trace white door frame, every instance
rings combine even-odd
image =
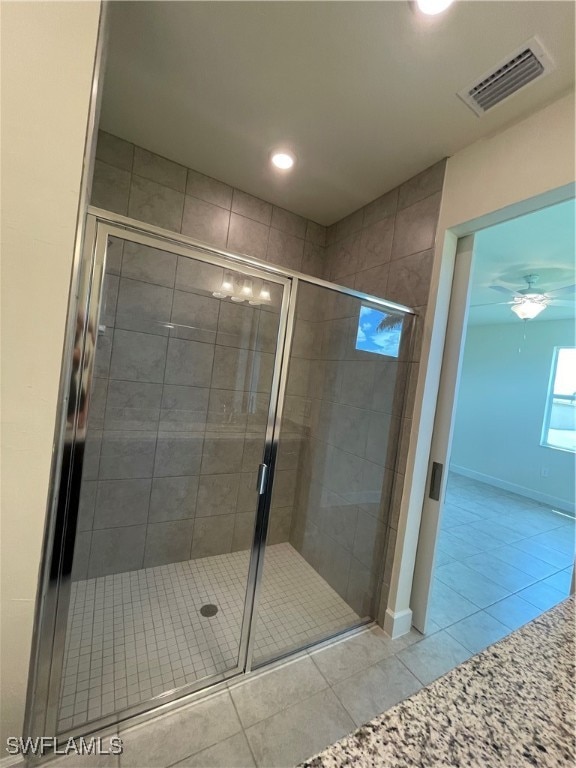
[[[413,626],[421,632],[426,633],[427,616],[435,561],[436,544],[441,522],[447,478],[459,384],[466,334],[473,259],[474,235],[458,239],[444,350],[426,484],[426,493],[423,504],[414,575],[414,584],[411,605]],[[435,462],[443,467],[438,493],[431,495],[432,470]]]

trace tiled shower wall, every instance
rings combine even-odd
[[[221,283],[216,274],[206,296],[195,295],[194,277],[186,278],[186,260],[171,254],[116,240],[109,254],[105,287],[104,334],[99,337],[74,569],[74,578],[90,577],[249,548],[251,541],[255,501],[255,472],[263,448],[263,427],[249,415],[233,424],[216,425],[219,411],[244,414],[244,407],[221,402],[223,394],[236,399],[252,393],[222,392],[218,370],[237,370],[246,355],[257,354],[262,368],[271,373],[277,324],[268,334],[262,320],[273,313],[208,297]],[[176,229],[216,246],[224,246],[298,269],[321,272],[324,228],[106,134],[100,133],[92,198],[92,204],[167,228]],[[277,471],[270,539],[273,544],[288,540],[297,467],[288,460]],[[156,316],[177,311],[179,305],[208,325],[214,317],[213,331],[195,340],[176,341],[145,317],[148,306]],[[170,347],[177,343],[194,346],[199,380],[182,382],[170,367],[185,350],[171,356]],[[148,370],[127,375],[120,369],[128,351],[141,345],[144,359],[167,356],[163,372],[151,363]],[[259,328],[250,341],[232,337],[234,328]],[[268,382],[252,395],[267,401]],[[227,233],[223,238],[220,227],[226,218]]]
[[[316,276],[323,276],[326,228],[225,184],[177,164],[104,132],[99,132],[91,200],[92,205],[189,236],[214,247],[226,249]]]
[[[363,616],[374,616],[389,518],[389,504],[398,446],[402,400],[408,364],[405,359],[398,360],[356,350],[360,300],[316,286],[300,284],[294,338],[287,386],[286,411],[292,424],[299,424],[301,432],[298,477],[289,541],[357,613]],[[284,459],[286,444],[281,436],[278,460]],[[403,343],[403,359],[409,350]]]
[[[319,225],[117,138],[101,131],[99,138],[92,196],[93,205],[194,237],[212,246],[225,248],[413,306],[423,317],[428,299],[433,247],[444,175],[444,160],[328,228]],[[400,457],[395,466],[396,482],[386,534],[386,568],[384,576],[384,597],[387,593],[394,550],[420,350],[421,321],[416,328],[416,341],[408,366],[407,404],[400,425]],[[276,507],[284,510],[277,523],[286,538],[290,527],[294,488],[287,473],[284,482],[278,476],[275,491],[280,495]],[[302,445],[302,430],[296,413],[290,420],[292,447],[280,455],[282,471],[292,471],[300,460]]]
[[[406,385],[406,402],[401,423],[399,451],[386,540],[385,564],[381,605],[386,605],[394,556],[400,507],[404,482],[421,348],[423,321],[427,309],[436,230],[439,214],[446,162],[443,160],[328,228],[325,253],[326,267],[325,277],[340,284],[413,307],[419,314]]]
[[[104,300],[100,320],[80,505],[78,552],[85,555],[76,560],[75,578],[92,577],[246,549],[251,545],[255,506],[255,470],[262,454],[279,320],[279,293],[274,290],[272,307],[257,308],[211,297],[222,283],[223,268],[114,238],[109,248]],[[276,544],[287,539],[275,526],[270,533]]]

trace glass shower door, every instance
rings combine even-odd
[[[257,603],[258,611],[254,636],[254,665],[260,665],[376,617],[384,567],[391,526],[390,503],[396,471],[404,393],[409,361],[411,317],[401,308],[299,280],[296,297],[293,332],[275,469],[263,572]]]
[[[105,270],[98,327],[89,329],[86,354],[94,357],[84,438],[85,447],[58,707],[59,732],[117,713],[140,707],[156,696],[206,685],[243,668],[252,590],[254,528],[258,503],[257,474],[264,455],[271,402],[273,413],[277,378],[274,371],[288,280],[240,266],[231,267],[225,260],[110,227],[97,250],[105,250]]]

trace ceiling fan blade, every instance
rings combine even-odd
[[[576,289],[576,285],[575,284],[569,285],[561,287],[560,288],[551,290],[546,292],[547,295],[562,295],[567,294],[574,293]]]
[[[554,298],[550,301],[549,306],[556,306],[569,307],[576,308],[576,305],[574,301],[570,301],[557,299]]]
[[[471,305],[470,304],[471,308],[475,308],[491,306],[496,306],[511,305],[514,303],[511,301],[509,302],[493,302],[477,305]]]
[[[489,288],[496,291],[503,293],[514,296],[519,295],[515,290],[510,289],[503,286],[495,285],[490,285]]]

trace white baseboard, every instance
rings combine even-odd
[[[412,626],[412,612],[409,608],[398,612],[394,612],[387,608],[384,619],[384,630],[393,640],[409,632]]]
[[[450,471],[455,473],[500,489],[512,492],[516,494],[530,499],[559,509],[574,515],[574,506],[567,500],[547,494],[512,483],[461,466],[450,464]]]

